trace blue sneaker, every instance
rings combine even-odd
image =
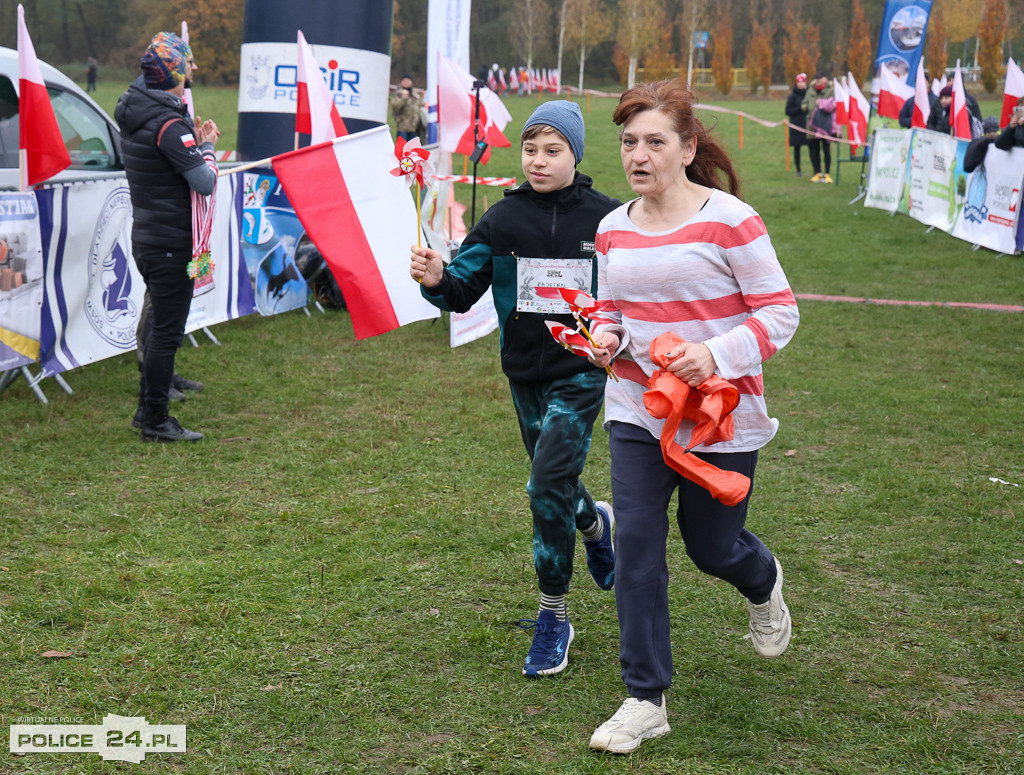
[[[611,505],[606,502],[598,501],[596,505],[598,516],[604,523],[604,532],[602,538],[597,541],[584,541],[588,569],[595,582],[601,589],[608,590],[612,589],[614,585],[614,555],[612,533],[612,528],[614,524],[614,515]]]
[[[552,675],[562,671],[567,664],[569,647],[574,638],[574,629],[569,621],[560,622],[552,611],[541,610],[536,620],[518,620],[517,625],[523,629],[533,629],[534,633],[531,647],[526,658],[522,672],[524,676],[533,677]]]

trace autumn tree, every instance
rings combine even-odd
[[[659,33],[665,26],[665,10],[661,0],[620,0],[616,45],[628,58],[628,69],[626,81],[627,88],[632,88],[636,81],[636,70],[641,55],[654,49],[659,40]]]
[[[943,11],[946,23],[949,39],[953,41],[964,41],[972,37],[977,33],[980,17],[978,0],[942,0]]]
[[[579,67],[578,88],[581,93],[583,89],[584,75],[587,53],[596,45],[608,39],[612,31],[612,19],[606,14],[601,0],[569,0],[567,5],[566,44],[569,49],[576,52]]]
[[[783,66],[787,82],[792,84],[797,73],[804,72],[813,77],[820,54],[820,25],[812,25],[804,18],[795,2],[790,2],[787,7],[784,22],[785,38],[783,44]]]
[[[876,40],[872,36],[870,27],[860,0],[853,0],[849,40],[846,57],[847,67],[857,80],[859,84],[869,82],[873,75]]]
[[[983,86],[988,93],[993,93],[1004,71],[1003,46],[1006,33],[1006,11],[1005,0],[985,0],[981,22],[978,29],[980,78]]]
[[[763,86],[767,94],[771,82],[772,60],[772,40],[774,31],[770,24],[770,15],[771,5],[770,0],[766,0],[765,7],[759,14],[759,0],[750,0],[750,17],[752,21],[751,35],[747,45],[747,53],[745,64],[752,93],[756,93],[759,86]]]
[[[943,12],[938,4],[933,4],[929,19],[925,42],[925,60],[927,68],[933,78],[940,79],[945,70],[948,59],[947,34],[944,16]]]
[[[733,27],[731,19],[731,2],[726,0],[719,4],[719,15],[710,32],[710,36],[713,49],[711,64],[713,78],[716,86],[723,95],[729,95],[733,84],[732,60],[733,56]]]
[[[534,56],[539,46],[548,36],[550,29],[551,9],[546,0],[517,0],[512,27],[513,36],[519,56],[525,61],[527,69],[533,69]]]

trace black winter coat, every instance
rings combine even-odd
[[[789,145],[796,146],[806,144],[806,132],[798,131],[794,128],[806,129],[807,115],[803,108],[803,101],[807,91],[806,87],[802,89],[794,86],[793,90],[788,96],[785,108],[785,112],[791,126],[789,130]]]

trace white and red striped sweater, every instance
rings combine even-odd
[[[658,438],[663,422],[647,414],[642,399],[648,377],[657,369],[648,356],[652,339],[667,331],[708,346],[717,364],[716,373],[738,387],[742,398],[734,413],[735,439],[696,449],[700,451],[735,452],[758,450],[775,436],[779,421],[767,415],[762,376],[762,363],[790,341],[799,323],[798,307],[761,218],[751,207],[726,192],[716,190],[696,216],[673,230],[657,233],[645,232],[634,225],[628,216],[629,202],[603,218],[597,234],[598,298],[612,310],[604,316],[615,323],[595,325],[595,330],[618,334],[621,343],[613,367],[621,381],[608,381],[605,403],[605,425],[618,420],[646,428]],[[692,423],[683,421],[676,440],[684,446],[690,438]]]

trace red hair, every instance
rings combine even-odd
[[[696,98],[687,84],[680,79],[638,84],[623,93],[613,115],[613,121],[618,126],[622,126],[639,113],[656,109],[671,119],[673,128],[684,143],[692,137],[696,139],[696,152],[693,160],[686,170],[687,178],[700,185],[727,191],[739,197],[740,187],[739,178],[725,150],[711,135],[694,113]]]

